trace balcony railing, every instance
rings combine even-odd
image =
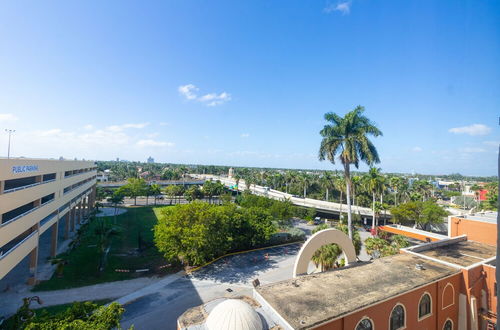
[[[38,231],[34,231],[19,242],[7,251],[8,252],[2,253],[0,250],[0,261],[21,245],[33,236],[38,233]]]
[[[48,201],[21,214],[1,224],[0,223],[0,227],[2,227],[8,224],[25,216],[46,205],[54,201],[56,199],[52,199]]]
[[[52,180],[48,180],[35,183],[28,185],[23,186],[15,188],[8,189],[4,190],[3,194],[4,193],[9,193],[17,191],[26,189],[43,184],[56,181],[54,180],[56,179],[50,179]]]

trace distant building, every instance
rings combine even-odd
[[[150,157],[148,157],[147,162],[149,164],[154,163],[154,157],[153,159],[150,155]]]
[[[231,178],[234,176],[234,169],[231,167],[228,172],[228,177]]]

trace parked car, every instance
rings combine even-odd
[[[314,224],[317,225],[321,224],[321,218],[319,217],[315,217],[314,220]]]

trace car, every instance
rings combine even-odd
[[[315,225],[317,225],[321,224],[321,218],[319,217],[315,217],[313,222],[314,222]]]

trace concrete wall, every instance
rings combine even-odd
[[[497,245],[497,227],[496,223],[485,222],[473,220],[468,220],[463,218],[450,216],[449,219],[449,233],[450,237],[460,236],[466,234],[469,240],[495,246]]]

